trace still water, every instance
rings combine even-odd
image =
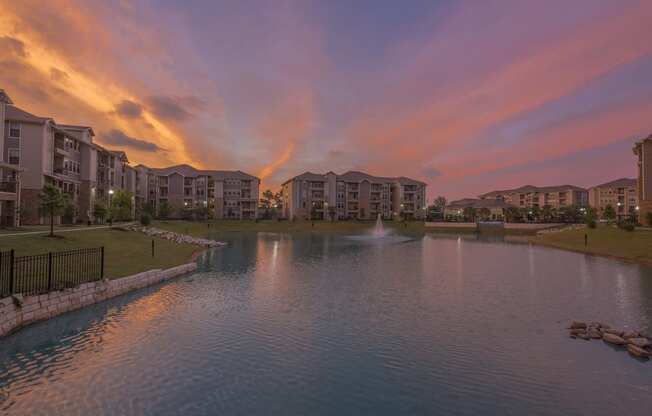
[[[333,235],[226,234],[229,247],[204,254],[198,273],[31,326],[0,341],[0,415],[290,415],[507,414],[648,414],[652,408],[652,363],[639,362],[599,341],[570,340],[565,329],[570,319],[597,320],[626,328],[652,330],[652,270],[642,266],[527,245],[453,237],[415,236],[374,242]]]

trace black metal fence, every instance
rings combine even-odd
[[[14,250],[0,252],[0,298],[18,293],[29,295],[41,294],[56,290],[77,286],[83,283],[101,280],[104,276],[104,247],[88,248],[26,256],[15,256]]]

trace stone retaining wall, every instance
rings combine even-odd
[[[156,269],[117,279],[86,283],[74,288],[51,292],[48,294],[22,297],[18,295],[0,299],[0,338],[19,328],[34,322],[51,318],[69,311],[75,310],[131,291],[158,283],[197,270],[197,264],[193,262],[163,270]]]

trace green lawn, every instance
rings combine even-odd
[[[311,221],[288,221],[262,220],[257,222],[251,221],[228,220],[210,221],[210,228],[207,222],[179,221],[154,221],[151,226],[180,233],[201,237],[206,237],[209,233],[230,232],[278,232],[283,233],[306,232],[326,232],[359,233],[373,228],[375,223],[371,221],[338,221],[334,222],[326,221],[314,221],[314,227]],[[427,231],[422,222],[415,221],[406,223],[398,222],[385,222],[384,227],[393,228],[408,232],[422,232]]]
[[[601,226],[595,229],[582,229],[570,230],[538,236],[531,239],[533,243],[545,245],[569,250],[619,258],[627,260],[652,263],[652,230],[646,230],[638,229],[632,233],[610,226]],[[588,244],[585,248],[585,234],[588,234]]]
[[[175,243],[161,239],[155,239],[155,256],[151,257],[151,238],[141,233],[121,230],[115,228],[81,231],[72,231],[58,234],[55,239],[42,234],[13,236],[0,236],[0,251],[14,249],[17,256],[45,253],[49,251],[55,251],[105,246],[105,276],[109,278],[121,277],[156,268],[167,268],[188,262],[193,252],[201,249],[196,246]]]

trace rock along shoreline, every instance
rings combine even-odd
[[[588,341],[593,339],[602,340],[606,343],[626,349],[631,356],[639,359],[648,360],[652,355],[652,342],[649,334],[639,331],[624,331],[599,322],[592,322],[588,323],[581,321],[573,321],[567,329],[570,331],[569,336],[573,339],[582,339]]]
[[[190,236],[185,234],[181,234],[174,232],[160,229],[153,227],[147,227],[135,225],[126,226],[125,229],[143,233],[151,237],[161,238],[181,244],[189,244],[209,248],[223,247],[228,244],[219,241]]]

